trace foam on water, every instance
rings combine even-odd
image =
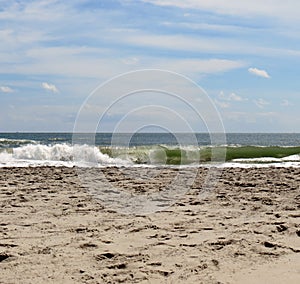
[[[284,161],[293,161],[297,162],[296,161],[300,162],[300,154],[295,154],[297,155],[293,155],[285,157],[280,160]]]
[[[86,145],[77,145],[73,146],[65,144],[45,145],[36,145],[31,144],[12,149],[12,153],[5,151],[0,153],[0,167],[11,167],[42,166],[65,166],[69,167],[76,166],[98,166],[121,165],[129,165],[131,162],[124,160],[111,158],[106,154],[101,153],[97,147],[93,147]]]
[[[299,147],[292,147],[288,149],[280,147],[269,147],[257,148],[252,146],[232,147],[227,147],[227,157],[220,155],[220,159],[212,160],[212,147],[194,146],[182,146],[184,147],[161,145],[124,147],[100,147],[85,145],[72,145],[64,143],[60,143],[49,145],[37,144],[28,144],[17,147],[9,148],[4,148],[0,154],[0,167],[53,166],[66,166],[70,167],[74,166],[87,167],[116,166],[144,167],[155,166],[168,166],[195,167],[199,166],[204,167],[209,167],[213,166],[222,167],[264,167],[268,166],[285,167],[296,167],[300,166],[300,160]],[[224,147],[217,146],[214,150],[224,150]],[[261,156],[266,154],[271,156]],[[228,158],[228,156],[236,158]]]
[[[295,163],[300,162],[300,155],[298,154],[294,155],[292,155],[281,158],[266,157],[256,158],[246,158],[248,159],[241,158],[237,159],[233,159],[232,162],[237,163],[277,163],[283,163],[287,164],[288,162]]]
[[[16,139],[0,138],[0,148],[4,148],[17,147],[29,144],[38,144],[38,141],[26,139]]]

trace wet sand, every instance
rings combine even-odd
[[[209,194],[201,195],[203,180],[207,170],[201,169],[190,190],[171,206],[153,214],[123,214],[96,199],[84,185],[74,168],[39,167],[41,168],[0,168],[0,283],[213,283],[300,283],[300,168],[252,168],[248,169],[230,168],[224,169],[217,185]],[[176,169],[128,169],[106,168],[101,170],[110,184],[133,194],[145,194],[162,191],[176,173]],[[130,177],[136,172],[141,176],[151,176],[150,179],[135,180]],[[190,175],[187,168],[183,174]]]

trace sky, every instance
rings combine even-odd
[[[298,111],[300,104],[300,1],[296,0],[247,0],[243,1],[201,0],[69,0],[65,1],[47,0],[0,0],[0,132],[31,131],[48,132],[72,131],[80,109],[88,97],[99,85],[127,72],[145,69],[167,70],[182,75],[198,84],[207,94],[220,116],[226,132],[300,132],[300,117]],[[162,98],[163,107],[159,108],[159,96],[153,95],[157,109],[143,108],[143,112],[132,110],[132,114],[123,125],[123,131],[133,131],[134,121],[138,120],[145,125],[167,119],[164,109],[168,108],[173,113],[179,112],[188,117],[188,110],[180,112],[181,108],[173,99],[166,103],[166,97]],[[101,130],[114,131],[116,123],[129,113],[131,104],[141,108],[144,96],[138,95],[115,105],[115,112],[102,121]],[[102,115],[101,99],[98,106],[91,106],[90,110]],[[194,131],[205,131],[202,122],[191,126]],[[185,131],[185,128],[176,128],[176,119],[170,119],[173,124],[172,131]],[[147,103],[151,105],[151,94],[147,95]],[[109,93],[101,95],[105,99],[109,99]],[[128,82],[134,87],[135,81]]]

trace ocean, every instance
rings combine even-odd
[[[234,167],[264,167],[268,166],[283,167],[300,167],[300,133],[227,133],[221,144],[215,142],[219,140],[214,139],[207,133],[174,133],[137,133],[133,134],[127,133],[99,133],[90,135],[84,134],[77,134],[75,140],[72,133],[0,133],[0,167],[56,166],[85,166],[120,166],[131,167],[164,166],[176,167],[180,166],[189,167],[201,166]]]

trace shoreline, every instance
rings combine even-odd
[[[300,169],[292,167],[288,168],[266,167],[262,168],[224,168],[216,186],[208,195],[201,197],[199,193],[207,170],[201,168],[191,188],[169,207],[157,213],[136,215],[130,214],[124,215],[98,202],[82,184],[75,169],[64,167],[33,167],[15,168],[0,168],[0,267],[2,275],[0,283],[122,283],[238,283],[247,276],[249,279],[247,283],[256,283],[262,274],[268,280],[272,279],[276,265],[285,271],[289,271],[289,280],[295,283],[300,281],[300,242]],[[124,168],[108,167],[90,170],[93,174],[100,170],[111,184],[134,194],[144,194],[163,190],[177,171],[171,168]],[[286,279],[278,275],[278,283],[284,283]],[[189,174],[190,169],[183,170],[183,177]],[[138,181],[131,178],[138,173]]]

